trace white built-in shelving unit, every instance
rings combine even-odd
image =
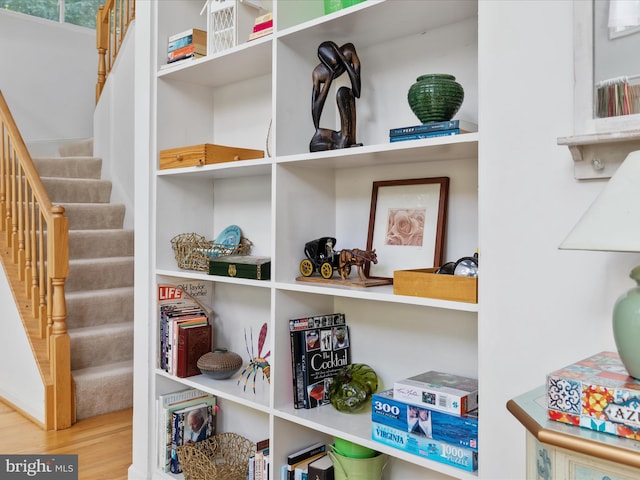
[[[343,311],[351,328],[352,361],[370,364],[379,375],[382,388],[390,387],[395,380],[430,368],[478,378],[478,304],[394,295],[392,287],[351,288],[296,282],[305,242],[325,235],[337,237],[337,248],[365,248],[373,181],[448,176],[450,185],[445,256],[448,261],[472,254],[478,246],[478,133],[389,144],[388,129],[419,123],[407,106],[407,89],[423,73],[452,73],[465,88],[465,100],[456,118],[478,123],[478,6],[476,1],[415,0],[367,1],[325,16],[322,0],[263,0],[274,13],[275,34],[246,43],[250,30],[238,30],[238,45],[226,51],[165,67],[167,36],[192,27],[206,29],[201,0],[163,0],[150,7],[152,46],[151,114],[150,255],[152,283],[176,283],[188,278],[210,282],[213,289],[214,343],[242,354],[246,363],[245,331],[254,330],[254,344],[261,325],[267,322],[271,367],[270,384],[257,377],[254,395],[251,380],[246,391],[233,379],[219,382],[203,376],[178,379],[157,368],[158,334],[155,321],[143,340],[148,352],[148,455],[152,460],[158,447],[155,402],[156,396],[192,386],[219,397],[218,431],[234,431],[254,440],[271,438],[272,478],[276,478],[287,454],[305,444],[338,436],[376,449],[392,456],[383,476],[387,480],[481,478],[481,474],[467,472],[372,442],[370,414],[342,414],[329,406],[308,410],[293,409],[288,318]],[[318,63],[317,47],[324,40],[354,43],[362,64],[362,95],[357,101],[357,140],[365,145],[349,149],[309,153],[309,142],[314,132],[311,116],[311,72]],[[212,239],[229,224],[237,224],[253,243],[252,254],[272,258],[272,279],[256,281],[213,276],[177,268],[170,241],[176,234],[194,232]],[[167,170],[158,169],[158,154],[162,149],[209,143],[268,150],[272,153],[263,159]],[[339,129],[332,92],[324,109],[320,126]],[[154,287],[143,301],[152,319],[158,314]],[[174,478],[160,471],[151,460],[152,478]]]

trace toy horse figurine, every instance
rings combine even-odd
[[[356,143],[356,118],[355,99],[360,97],[361,84],[359,59],[352,43],[347,43],[339,47],[333,42],[325,40],[318,48],[318,56],[321,62],[314,69],[312,73],[312,117],[316,131],[310,143],[310,152],[344,148],[363,145]],[[351,89],[345,86],[340,87],[336,94],[337,107],[340,115],[341,128],[338,132],[330,129],[320,128],[320,117],[333,80],[339,77],[346,71],[351,82]]]
[[[348,278],[351,266],[356,265],[359,279],[362,281],[366,280],[366,276],[364,273],[364,267],[365,263],[373,262],[374,264],[378,264],[377,255],[375,249],[370,251],[358,249],[354,249],[350,250],[341,250],[340,254],[338,270],[342,279],[345,280]]]

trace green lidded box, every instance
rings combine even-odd
[[[209,274],[222,276],[261,280],[270,280],[270,268],[271,264],[270,257],[246,255],[233,255],[216,258],[209,261]]]

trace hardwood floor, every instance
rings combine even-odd
[[[78,480],[127,480],[127,472],[132,460],[132,408],[79,421],[70,428],[59,431],[45,431],[1,401],[0,403],[0,454],[78,454]]]

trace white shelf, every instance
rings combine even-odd
[[[225,399],[237,404],[242,405],[266,413],[270,413],[268,393],[268,389],[259,384],[262,380],[259,375],[256,381],[257,384],[255,396],[253,393],[252,386],[252,380],[248,385],[246,391],[243,389],[244,385],[243,380],[238,384],[238,377],[239,373],[232,378],[224,380],[219,380],[213,379],[204,375],[200,375],[184,378],[178,378],[162,370],[156,370],[156,375],[161,376],[180,383],[185,387],[195,388],[214,395],[221,399]]]
[[[220,381],[201,375],[181,379],[149,366],[150,404],[161,394],[192,386],[217,396],[222,403],[219,430],[233,430],[255,440],[271,437],[273,475],[289,453],[303,442],[338,436],[386,453],[391,457],[386,480],[418,480],[426,477],[476,479],[479,475],[416,456],[373,441],[370,413],[346,415],[328,406],[306,410],[294,410],[288,318],[344,311],[352,334],[352,362],[369,363],[379,375],[381,386],[417,372],[425,362],[424,351],[430,351],[429,368],[470,376],[478,375],[478,304],[393,294],[393,285],[364,288],[296,281],[305,242],[326,235],[336,236],[339,249],[366,246],[372,183],[377,180],[450,176],[445,262],[471,253],[478,247],[478,132],[390,143],[389,128],[418,123],[405,100],[408,87],[426,67],[454,73],[465,86],[465,101],[458,116],[477,124],[477,0],[460,0],[453,9],[449,0],[369,0],[328,15],[323,15],[324,0],[273,0],[275,33],[216,54],[153,71],[154,156],[166,148],[207,143],[264,149],[269,127],[271,158],[171,169],[151,168],[150,276],[154,282],[189,280],[208,282],[213,292],[214,343],[241,354],[244,361],[258,355],[256,334],[264,322],[269,326],[263,353],[270,352],[270,383],[265,382],[258,371],[254,396],[252,376],[245,391],[237,378]],[[318,63],[317,47],[324,40],[355,44],[363,66],[363,94],[356,103],[360,147],[309,153],[313,124],[310,111],[311,73]],[[175,235],[191,231],[212,240],[223,227],[233,223],[253,242],[252,254],[271,256],[271,280],[264,281],[218,276],[178,268],[169,242]],[[198,25],[199,0],[167,0],[153,4],[159,35]],[[157,307],[155,298],[150,294],[149,365],[157,366]],[[324,129],[339,121],[333,91],[329,96],[320,124]],[[163,59],[163,43],[158,38],[156,63]],[[155,471],[152,478],[174,478]],[[157,446],[149,439],[148,451],[156,452]]]
[[[476,132],[445,137],[439,137],[381,144],[367,145],[346,149],[282,156],[276,157],[276,162],[280,164],[289,164],[322,169],[343,169],[381,165],[409,163],[422,163],[426,161],[443,161],[470,158],[477,158],[479,133]]]
[[[331,296],[382,302],[395,303],[399,305],[413,305],[436,308],[469,312],[478,312],[478,304],[474,303],[460,302],[451,301],[422,297],[407,296],[394,294],[392,285],[371,287],[367,288],[353,287],[347,287],[338,285],[334,286],[320,286],[302,282],[296,283],[286,283],[278,282],[275,287],[281,290]]]
[[[158,71],[158,79],[168,80],[211,87],[218,87],[241,81],[258,76],[270,74],[272,65],[272,36],[265,36],[247,43],[241,44],[228,50],[193,60],[175,62],[172,66],[166,67]]]
[[[610,178],[630,152],[640,149],[640,129],[631,130],[570,136],[566,137],[559,137],[557,141],[558,145],[564,145],[569,148],[574,162],[574,177],[581,180],[603,178]]]

